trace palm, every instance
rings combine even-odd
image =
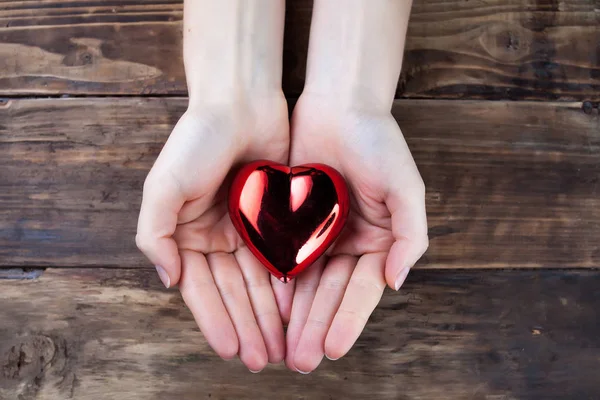
[[[388,251],[393,241],[393,237],[391,229],[390,213],[382,202],[378,199],[365,198],[363,194],[367,189],[358,179],[357,169],[363,169],[367,168],[361,160],[353,160],[343,159],[341,163],[333,157],[310,150],[303,154],[302,158],[314,160],[333,166],[346,178],[351,190],[351,210],[343,233],[330,249],[328,255],[332,256],[345,254],[355,256],[359,256],[369,253]],[[297,152],[291,156],[295,157]]]
[[[237,119],[235,126],[229,122],[233,120],[228,114],[221,119],[213,116],[209,120],[212,126],[207,128],[205,116],[191,116],[192,121],[183,121],[182,126],[175,129],[169,140],[180,141],[187,144],[188,151],[178,157],[180,165],[175,168],[186,173],[176,173],[179,188],[185,195],[186,201],[179,213],[177,227],[174,234],[179,250],[190,250],[206,254],[221,252],[232,253],[243,245],[228,215],[227,200],[228,187],[231,181],[231,169],[242,163],[259,158],[266,158],[286,162],[289,143],[289,136],[283,126],[287,121],[271,117],[266,121],[255,118]],[[236,141],[245,134],[251,144],[243,147],[237,146],[237,153],[232,153],[232,148],[236,148]],[[213,132],[205,133],[202,129],[218,132],[219,136],[215,138]],[[181,146],[176,146],[180,152]]]
[[[190,221],[182,220],[177,227],[174,236],[180,250],[190,250],[206,254],[221,252],[231,253],[238,249],[241,245],[236,234],[233,226],[227,214],[227,204],[223,194],[224,190],[220,190],[214,195],[216,196],[212,204],[205,210],[192,210],[189,214]],[[191,202],[186,205],[191,208],[194,203]]]
[[[351,211],[344,232],[328,252],[330,256],[344,254],[358,256],[369,253],[388,252],[394,241],[392,230],[391,214],[385,202],[386,183],[379,169],[383,167],[380,159],[384,156],[378,152],[365,152],[365,148],[373,148],[373,142],[366,147],[364,141],[348,140],[353,137],[375,137],[375,134],[382,135],[399,136],[400,132],[396,125],[390,125],[390,133],[371,132],[367,126],[356,126],[349,121],[342,121],[335,124],[334,130],[325,134],[320,130],[308,130],[293,136],[291,159],[293,164],[308,162],[321,162],[338,169],[346,179],[349,185],[351,194]],[[387,125],[382,121],[372,121],[376,126]]]

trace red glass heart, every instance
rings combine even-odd
[[[348,191],[344,178],[333,168],[323,164],[308,164],[292,167],[264,160],[253,162],[242,167],[234,179],[229,195],[229,213],[234,226],[250,250],[272,274],[283,282],[288,282],[310,265],[325,252],[341,232],[349,214],[349,202]]]

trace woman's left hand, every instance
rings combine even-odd
[[[380,300],[386,285],[398,291],[410,269],[428,247],[427,224],[425,209],[425,187],[404,138],[395,120],[390,112],[378,113],[356,109],[345,109],[336,102],[315,96],[303,95],[298,101],[292,119],[290,165],[318,162],[327,164],[335,168],[345,176],[351,193],[351,212],[345,229],[340,237],[323,257],[290,284],[284,285],[276,279],[272,279],[283,321],[289,321],[286,342],[286,364],[290,369],[308,373],[318,366],[324,355],[334,360],[344,356],[357,340],[369,317]]]

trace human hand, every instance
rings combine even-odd
[[[232,170],[238,165],[259,158],[266,158],[287,163],[289,144],[289,129],[287,105],[281,89],[284,0],[184,0],[183,50],[190,105],[174,129],[145,182],[136,240],[138,246],[156,267],[160,277],[167,287],[178,285],[184,299],[209,344],[221,357],[228,359],[238,354],[242,362],[252,371],[260,371],[268,361],[276,363],[283,359],[285,350],[283,328],[267,272],[243,244],[228,216],[227,191]]]
[[[227,214],[227,187],[232,167],[261,157],[285,163],[288,155],[289,142],[287,105],[283,95],[279,94],[254,100],[249,104],[243,101],[234,101],[225,105],[192,105],[177,123],[145,182],[136,240],[139,247],[156,266],[160,276],[167,287],[178,284],[183,297],[211,347],[223,358],[228,359],[238,354],[242,362],[252,371],[262,370],[268,361],[276,363],[283,359],[285,351],[282,324],[269,280],[269,274],[242,243]]]
[[[289,321],[286,337],[286,365],[291,369],[307,373],[315,369],[325,355],[330,359],[338,359],[346,354],[359,336],[372,312],[378,303],[387,284],[397,291],[404,281],[412,265],[422,256],[428,245],[423,182],[397,123],[389,112],[382,113],[344,107],[338,102],[305,94],[299,100],[293,113],[290,166],[310,162],[321,162],[336,168],[347,180],[351,194],[351,209],[345,230],[340,237],[323,257],[296,279],[295,285],[285,286],[272,278],[283,319]]]

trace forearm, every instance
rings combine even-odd
[[[412,0],[315,0],[311,30],[305,89],[305,93],[313,96],[329,98],[335,97],[340,104],[346,106],[389,111],[392,103],[401,68],[407,28]]]
[[[184,60],[190,103],[206,101],[219,102],[243,97],[250,93],[254,96],[266,95],[281,90],[282,56],[285,0],[184,0]]]

